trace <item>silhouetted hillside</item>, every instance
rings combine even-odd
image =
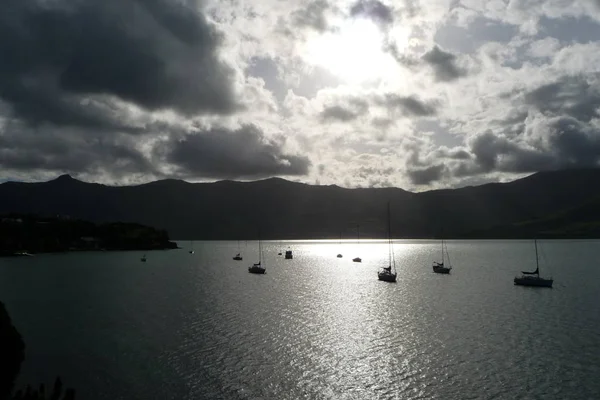
[[[51,218],[42,218],[37,216],[14,214],[0,216],[0,255],[17,255],[25,252],[32,253],[95,250],[147,250],[170,249],[177,248],[176,243],[169,241],[168,232],[133,223],[109,223],[97,225],[91,222],[63,217]]]
[[[600,198],[595,198],[579,206],[567,209],[563,211],[540,218],[522,222],[497,226],[488,229],[471,232],[468,236],[475,238],[530,238],[534,237],[541,238],[600,238]]]
[[[20,371],[21,364],[24,360],[25,346],[22,336],[14,326],[4,304],[0,301],[0,400],[75,400],[75,392],[72,388],[65,391],[60,377],[57,377],[51,391],[46,389],[42,383],[38,388],[33,388],[29,385],[13,394],[16,379]]]
[[[275,178],[253,182],[226,181],[194,184],[176,180],[164,180],[137,186],[116,187],[85,183],[66,176],[45,183],[20,183],[10,182],[0,185],[0,213],[15,212],[49,215],[67,215],[96,222],[122,221],[140,223],[167,230],[171,236],[180,239],[248,239],[257,237],[260,228],[262,238],[338,238],[341,230],[343,237],[354,238],[356,224],[360,225],[361,237],[386,237],[386,202],[392,202],[393,236],[421,238],[438,236],[443,230],[445,237],[467,237],[474,231],[482,232],[495,227],[540,219],[581,206],[590,199],[600,197],[600,168],[539,173],[510,183],[497,183],[465,188],[414,193],[395,188],[346,189],[335,186],[313,186]]]

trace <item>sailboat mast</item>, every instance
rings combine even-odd
[[[444,264],[444,239],[442,238],[441,244],[442,260],[442,264]]]
[[[388,227],[388,246],[389,258],[389,262],[390,268],[392,265],[392,250],[391,229],[391,216],[390,207],[390,203],[389,201],[387,205]]]
[[[535,250],[536,254],[536,270],[539,277],[539,261],[538,254],[537,239],[534,239]]]

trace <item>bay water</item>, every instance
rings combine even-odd
[[[536,270],[535,250],[532,241],[447,241],[453,269],[450,275],[433,274],[431,264],[441,258],[441,243],[427,240],[395,240],[393,249],[399,280],[394,284],[377,281],[377,270],[388,265],[387,241],[354,241],[263,241],[265,276],[248,274],[247,267],[258,260],[257,242],[180,242],[181,250],[147,252],[147,263],[139,262],[143,252],[94,252],[38,255],[31,257],[0,259],[0,296],[27,345],[19,383],[50,384],[58,374],[67,386],[75,388],[79,399],[487,399],[600,399],[600,240],[539,241],[541,275],[555,277],[554,289],[513,286],[513,278],[520,270]],[[277,253],[292,250],[295,258],[287,260]],[[231,260],[240,249],[244,261]],[[351,262],[359,255],[363,263]]]

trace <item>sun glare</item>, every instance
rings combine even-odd
[[[335,32],[329,32],[322,35],[316,36],[308,41],[306,51],[307,61],[314,65],[318,65],[328,70],[343,80],[354,83],[377,80],[389,74],[393,63],[391,57],[383,51],[384,36],[378,27],[371,21],[363,19],[344,21]]]

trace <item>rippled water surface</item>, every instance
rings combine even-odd
[[[18,259],[0,259],[0,298],[6,305],[27,344],[21,382],[50,382],[57,373],[85,399],[414,399],[600,399],[600,375],[600,241],[541,241],[541,274],[554,276],[554,289],[518,287],[511,282],[518,270],[535,270],[535,255],[532,241],[448,241],[453,268],[450,276],[432,274],[431,263],[440,255],[440,244],[428,241],[397,241],[394,246],[399,280],[394,284],[377,281],[377,269],[387,263],[387,244],[382,242],[264,242],[266,276],[248,274],[246,267],[257,260],[256,242],[241,242],[242,262],[231,260],[239,248],[237,242],[195,242],[193,255],[188,253],[189,242],[181,242],[182,250],[147,253],[149,262],[141,264],[139,252],[58,254]],[[289,248],[295,253],[292,261],[276,254]],[[350,260],[355,256],[363,257],[361,265]]]

